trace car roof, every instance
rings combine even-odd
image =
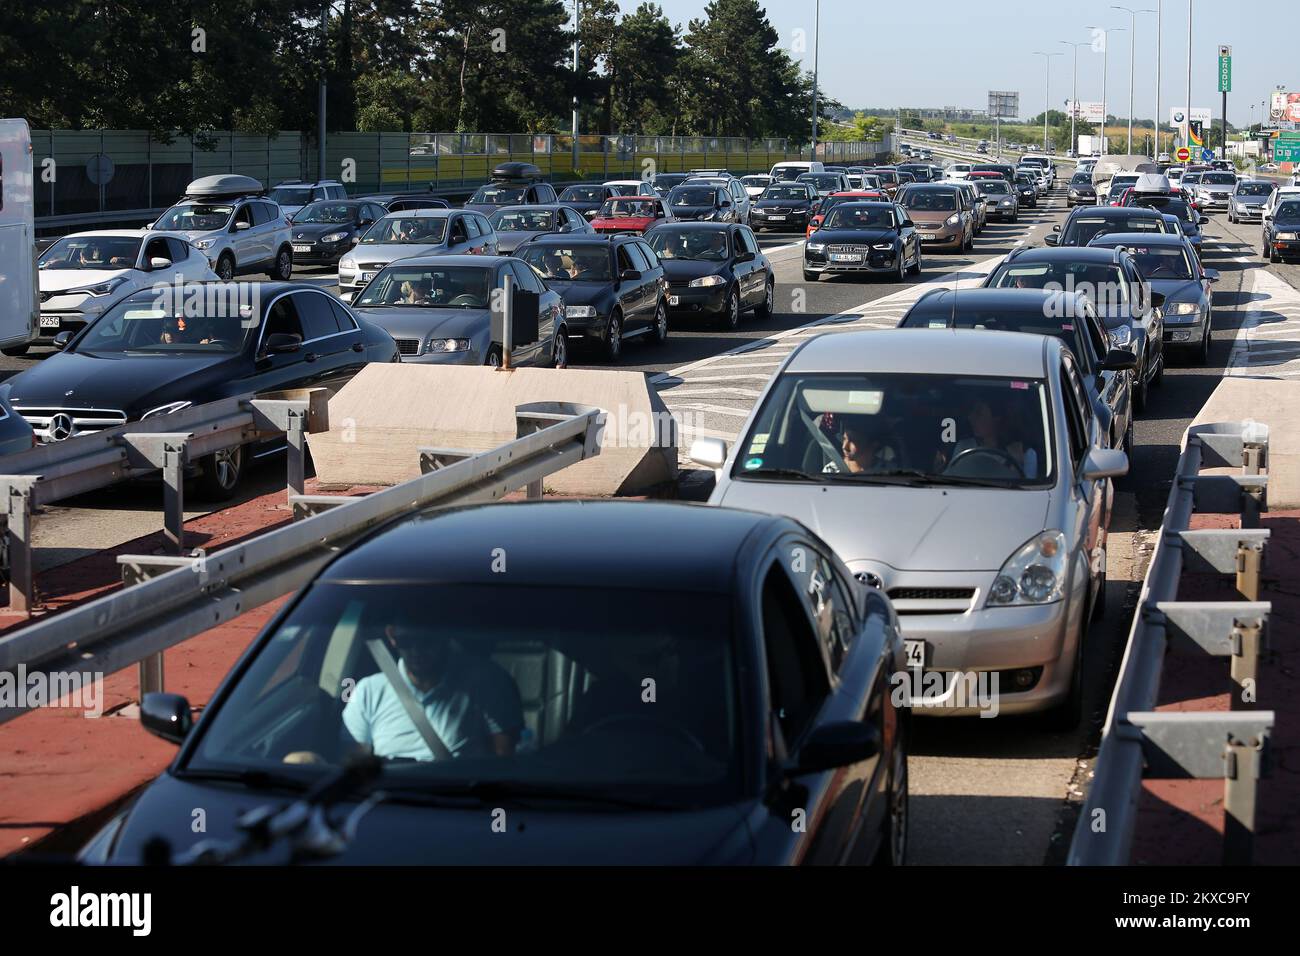
[[[481,559],[485,541],[510,555],[509,583],[521,587],[605,587],[643,590],[730,593],[734,586],[739,558],[752,540],[775,539],[780,532],[799,528],[793,520],[755,512],[675,502],[586,501],[493,504],[431,510],[386,526],[349,549],[321,572],[318,581],[411,581],[501,585],[502,576]]]
[[[384,218],[446,218],[455,212],[462,211],[443,207],[406,210],[388,213]]]
[[[525,211],[529,212],[548,211],[552,212],[567,208],[571,208],[567,202],[558,202],[556,203],[528,204],[518,204],[502,206],[497,209],[493,214],[515,211]]]
[[[1075,297],[1083,295],[1083,292],[1068,292],[1064,290],[1007,288],[979,288],[958,290],[942,288],[929,291],[917,301],[912,309],[938,313],[962,312],[964,308],[986,310],[993,309],[1010,313],[1031,312],[1045,316],[1065,313],[1042,311],[1062,304]]]
[[[1064,247],[1032,247],[1015,250],[1007,257],[1006,262],[1042,262],[1075,261],[1090,264],[1113,264],[1116,260],[1117,250],[1085,246],[1068,246]]]
[[[1159,218],[1159,214],[1149,207],[1135,206],[1120,206],[1116,207],[1104,206],[1080,206],[1071,211],[1070,216],[1075,217],[1099,216],[1103,218],[1127,218],[1135,213],[1141,218]],[[1170,200],[1180,200],[1180,197],[1171,195]]]
[[[537,237],[529,242],[529,246],[539,246],[549,244],[571,245],[576,244],[596,244],[609,246],[621,242],[630,242],[644,237],[638,235],[616,234],[584,233],[580,234],[548,234]]]
[[[388,265],[415,266],[423,267],[432,266],[451,266],[494,267],[504,262],[518,261],[515,257],[503,255],[490,255],[460,254],[458,255],[428,255],[407,257],[393,261]]]
[[[118,237],[141,238],[156,231],[138,228],[131,229],[113,229],[84,231],[72,233],[57,238],[53,241],[63,238]],[[177,238],[173,233],[157,231],[159,235]]]
[[[631,180],[613,180],[605,181],[602,185],[610,186],[621,185],[642,185],[643,181],[638,179],[633,179]]]
[[[656,225],[650,231],[669,228],[676,230],[708,232],[715,232],[728,231],[737,227],[742,224],[736,223],[700,221],[685,220],[673,220]]]
[[[1158,245],[1179,246],[1185,245],[1187,239],[1181,234],[1151,233],[1105,233],[1090,242],[1090,246],[1113,248],[1119,246],[1126,246],[1136,244],[1148,246]]]
[[[974,330],[895,329],[820,334],[811,338],[793,354],[784,371],[788,373],[839,372],[896,372],[918,374],[928,373],[1037,378],[1046,374],[1045,337],[1014,333]]]

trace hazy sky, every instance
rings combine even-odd
[[[1110,35],[1107,108],[1113,116],[1128,116],[1131,16],[1106,2],[981,0],[891,0],[821,0],[820,84],[831,95],[849,107],[942,106],[985,108],[989,89],[1019,91],[1022,117],[1041,113],[1045,100],[1045,60],[1033,50],[1064,54],[1050,59],[1052,108],[1061,108],[1071,95],[1074,50],[1059,41],[1092,43],[1090,26],[1126,29]],[[1233,46],[1233,89],[1228,102],[1230,123],[1250,122],[1250,104],[1264,101],[1276,83],[1300,90],[1300,71],[1295,70],[1295,31],[1287,26],[1286,3],[1255,10],[1243,4],[1193,0],[1193,106],[1211,108],[1216,122],[1222,105],[1217,88],[1217,45]],[[1170,107],[1186,99],[1188,0],[1164,0],[1161,112],[1167,122]],[[1155,100],[1156,14],[1138,15],[1134,112],[1149,119]],[[807,53],[791,53],[811,70],[814,0],[766,0],[767,15],[788,49],[798,28],[807,32]],[[1104,57],[1087,45],[1077,48],[1079,100],[1100,101]],[[706,0],[657,0],[671,21],[682,24],[702,14]],[[1129,0],[1130,7],[1156,9],[1157,0]],[[618,0],[625,12],[636,8],[641,0]]]

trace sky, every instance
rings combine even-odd
[[[1072,92],[1075,51],[1060,41],[1085,43],[1077,49],[1079,100],[1101,101],[1103,60],[1107,63],[1107,112],[1120,118],[1128,115],[1131,15],[1101,0],[977,0],[887,0],[821,0],[819,86],[848,107],[943,107],[986,108],[988,90],[1019,91],[1022,118],[1040,114],[1049,95],[1052,108],[1063,109]],[[1186,104],[1188,6],[1193,6],[1193,107],[1210,109],[1217,123],[1223,99],[1217,90],[1218,46],[1231,44],[1233,78],[1228,103],[1229,122],[1240,125],[1261,117],[1259,106],[1278,83],[1300,91],[1300,67],[1294,53],[1294,31],[1285,27],[1285,3],[1258,9],[1212,0],[1163,0],[1161,114],[1168,123],[1170,106]],[[1133,111],[1140,118],[1151,118],[1155,100],[1156,14],[1138,15]],[[812,70],[815,0],[766,0],[767,15],[789,50],[799,29],[807,36],[806,51],[791,54]],[[683,25],[702,14],[707,0],[657,0],[670,20]],[[1092,27],[1125,31],[1109,33],[1109,56],[1092,50]],[[1128,0],[1133,9],[1156,8],[1158,0]],[[1050,58],[1050,86],[1039,51],[1064,54]],[[625,11],[634,10],[642,0],[618,0]]]

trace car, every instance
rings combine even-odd
[[[1219,273],[1212,269],[1205,269],[1185,238],[1179,236],[1112,233],[1095,238],[1089,247],[1117,249],[1122,247],[1133,258],[1145,283],[1164,298],[1161,307],[1164,347],[1172,351],[1176,349],[1186,354],[1198,365],[1208,364],[1212,339],[1213,317],[1213,284],[1219,281]]]
[[[4,398],[0,396],[0,457],[28,450],[39,445],[31,426],[21,415],[17,414]],[[0,546],[0,572],[8,572],[8,558],[3,549],[7,547],[7,542]]]
[[[906,210],[908,218],[914,223],[922,244],[947,247],[958,253],[973,248],[974,232],[974,219],[967,194],[955,185],[940,183],[909,184],[898,191],[896,202]]]
[[[938,132],[932,132],[934,131],[928,133],[928,139],[933,140],[940,140],[944,137]]]
[[[345,187],[339,182],[332,180],[319,180],[311,183],[301,180],[287,180],[279,183],[268,192],[268,198],[277,203],[281,211],[293,221],[298,211],[312,203],[324,200],[344,200],[348,198]]]
[[[560,194],[558,202],[576,210],[589,220],[596,216],[606,201],[617,194],[613,188],[601,184],[584,183],[567,186]]]
[[[740,222],[743,217],[728,191],[720,185],[706,181],[690,181],[675,188],[669,193],[666,202],[675,220],[694,221]]]
[[[1168,227],[1160,213],[1154,209],[1138,207],[1081,206],[1070,210],[1064,222],[1053,226],[1051,231],[1042,238],[1047,246],[1085,246],[1097,235],[1104,232],[1168,232]],[[1170,198],[1163,201],[1167,204],[1178,200]]]
[[[1029,208],[1036,208],[1038,204],[1039,190],[1038,181],[1033,174],[1017,172],[1015,182],[1015,187],[1022,206]]]
[[[670,315],[700,315],[713,319],[726,331],[739,327],[743,312],[752,309],[757,319],[766,320],[772,316],[775,300],[775,280],[772,264],[761,250],[749,226],[728,223],[701,222],[674,222],[653,227],[646,235],[646,242],[657,256],[667,282]]]
[[[1235,167],[1231,162],[1225,159],[1220,159],[1216,160],[1212,160],[1210,164],[1212,169],[1223,171],[1231,171],[1235,172]]]
[[[624,233],[583,236],[542,236],[521,246],[515,254],[542,276],[547,285],[562,296],[570,345],[598,350],[610,365],[619,362],[628,339],[644,338],[652,344],[663,344],[669,333],[668,284],[664,266],[642,236]]]
[[[1090,172],[1076,172],[1071,178],[1067,188],[1067,208],[1079,205],[1094,205],[1097,199],[1097,195]]]
[[[1104,445],[1072,351],[1056,337],[976,330],[895,329],[821,334],[796,347],[771,378],[733,448],[726,452],[709,504],[788,515],[824,537],[852,572],[880,585],[897,607],[909,666],[941,676],[933,693],[911,703],[914,717],[991,715],[983,699],[970,695],[971,683],[996,688],[998,715],[1038,712],[1051,727],[1074,728],[1082,717],[1084,648],[1091,621],[1103,606],[1111,478],[1127,473],[1127,456]],[[691,453],[709,461],[726,449],[718,439],[699,439]]]
[[[808,184],[795,181],[776,181],[751,206],[749,224],[758,233],[767,228],[773,228],[782,231],[796,230],[803,233],[823,201],[814,187]]]
[[[994,163],[973,164],[971,171],[971,176],[974,177],[981,173],[995,173],[1001,176],[1009,185],[1014,183],[1015,172],[1016,168],[1010,164]]]
[[[896,193],[900,185],[900,175],[897,167],[889,166],[880,166],[871,168],[870,173],[878,178],[879,183],[891,197]]]
[[[1181,179],[1186,171],[1186,167],[1179,165],[1173,165],[1164,169],[1164,175],[1173,183],[1181,184]]]
[[[1239,179],[1227,208],[1227,222],[1252,222],[1264,218],[1264,205],[1278,185],[1265,179]]]
[[[929,164],[917,162],[911,163],[900,164],[898,168],[900,172],[906,172],[911,174],[915,177],[915,181],[919,183],[930,183],[934,178],[932,167]]]
[[[1199,208],[1199,199],[1197,194],[1201,179],[1204,174],[1203,170],[1196,170],[1192,167],[1189,167],[1178,182],[1180,188],[1188,200]]]
[[[24,355],[31,345],[50,345],[62,332],[76,332],[132,293],[160,284],[171,284],[179,273],[183,282],[217,281],[205,255],[181,237],[157,231],[135,230],[102,230],[74,233],[57,239],[37,256],[37,277],[40,301],[39,334],[27,344],[5,350],[8,355]]]
[[[1209,219],[1192,206],[1181,194],[1173,195],[1144,194],[1136,193],[1128,198],[1125,206],[1151,209],[1161,214],[1167,220],[1172,218],[1175,229],[1165,229],[1176,234],[1181,233],[1191,246],[1196,256],[1200,258],[1203,241],[1202,225],[1208,224]]]
[[[1088,296],[1106,328],[1111,347],[1131,351],[1135,357],[1133,400],[1135,410],[1140,413],[1146,410],[1150,386],[1161,386],[1164,376],[1163,323],[1160,310],[1164,296],[1151,290],[1142,277],[1132,256],[1125,249],[1065,247],[1056,249],[1024,248],[1013,250],[987,277],[984,287],[1047,288],[1081,292]]]
[[[614,197],[634,197],[639,196],[656,197],[660,195],[648,180],[638,179],[640,180],[612,180],[602,184],[611,189]]]
[[[1237,183],[1236,173],[1212,170],[1202,174],[1196,185],[1195,196],[1198,207],[1204,210],[1227,209]]]
[[[354,241],[366,232],[374,223],[388,214],[387,209],[376,202],[364,200],[320,200],[301,208],[295,216],[292,226],[293,253],[295,262],[301,265],[335,266],[344,255],[353,248]]]
[[[843,172],[827,171],[801,174],[798,178],[798,182],[803,182],[813,187],[823,199],[835,192],[847,191],[850,187],[846,176]]]
[[[191,727],[189,702],[175,694],[148,694],[141,703],[142,727],[181,747],[170,767],[132,797],[81,850],[82,863],[135,864],[146,854],[182,857],[200,845],[241,839],[240,819],[262,804],[279,805],[284,791],[321,791],[361,741],[379,762],[374,787],[385,795],[364,814],[354,812],[367,794],[344,790],[334,812],[360,821],[331,861],[345,865],[693,865],[904,864],[907,858],[909,709],[894,691],[905,668],[897,615],[880,591],[856,581],[827,544],[789,517],[678,503],[591,501],[483,505],[428,510],[389,521],[329,559],[258,635]],[[438,668],[446,673],[423,709],[389,682]],[[583,613],[559,627],[537,614],[535,600],[544,593]],[[481,822],[497,806],[528,829],[524,839],[505,839]],[[505,578],[474,558],[486,540],[510,555],[511,571]],[[245,862],[275,865],[290,862],[290,847],[273,841]],[[437,701],[457,690],[474,719],[445,717]],[[204,833],[190,828],[190,807],[206,808]],[[439,608],[436,630],[427,612],[432,600]],[[653,714],[643,701],[654,686]]]
[[[1160,164],[1169,164],[1172,162],[1172,158],[1168,152],[1160,152],[1157,158],[1157,162]]]
[[[511,206],[500,209],[488,218],[497,238],[498,252],[503,255],[511,254],[522,244],[538,236],[552,233],[570,235],[594,234],[595,230],[578,211],[564,204]]]
[[[999,175],[988,177],[979,177],[974,170],[969,179],[984,197],[987,204],[987,215],[990,219],[996,216],[999,220],[1014,222],[1018,221],[1019,213],[1019,196],[1005,179]]]
[[[797,180],[800,175],[811,172],[821,172],[825,170],[825,165],[819,161],[782,161],[773,165],[769,173],[775,182],[790,181]]]
[[[494,169],[492,181],[480,187],[464,205],[464,209],[488,215],[505,206],[536,205],[551,205],[559,203],[559,199],[554,187],[547,183],[539,181],[540,170],[531,164],[519,163],[508,163]]]
[[[977,148],[977,152],[983,154],[987,154],[991,145],[988,142],[983,140],[978,143]]]
[[[1261,214],[1262,221],[1266,223],[1278,204],[1285,199],[1300,197],[1300,186],[1282,185],[1275,189],[1267,199]]]
[[[8,380],[0,388],[15,410],[27,420],[42,443],[55,442],[131,422],[159,420],[171,412],[233,396],[321,386],[335,393],[369,362],[399,362],[398,348],[390,336],[319,287],[290,282],[191,283],[166,290],[141,290],[124,299],[76,333],[62,332],[54,344],[59,351]],[[199,478],[201,495],[210,500],[223,500],[233,495],[244,471],[246,448],[239,446],[201,458],[189,471]]]
[[[549,289],[534,269],[514,257],[490,255],[436,255],[403,258],[384,267],[351,302],[357,314],[391,334],[405,363],[501,367],[503,360],[503,342],[494,338],[492,327],[493,297],[502,293],[506,276],[510,276],[517,289],[538,295],[537,340],[512,344],[510,365],[564,368],[568,360],[568,334],[561,294]]]
[[[184,197],[146,229],[177,234],[199,249],[221,281],[229,281],[238,275],[265,272],[281,282],[291,278],[293,261],[291,223],[275,201],[266,197],[260,183],[249,177],[234,175],[214,175],[190,182]]]
[[[743,223],[747,221],[751,203],[749,195],[741,181],[735,177],[725,173],[718,175],[694,175],[682,185],[695,185],[706,184],[721,187],[724,191],[734,214],[734,221]]]
[[[1266,162],[1257,166],[1258,171],[1271,173],[1279,171],[1279,164],[1272,162]]]
[[[1047,289],[1017,288],[1013,282],[1002,287],[955,290],[938,288],[926,293],[903,316],[898,328],[973,328],[1054,336],[1069,346],[1078,362],[1080,373],[1095,412],[1104,447],[1120,448],[1131,454],[1134,432],[1130,371],[1136,364],[1131,351],[1110,348],[1108,334],[1088,296],[1081,291],[1069,292]]]
[[[806,237],[810,237],[821,225],[830,209],[844,202],[859,201],[878,201],[889,202],[889,195],[882,189],[860,189],[834,193],[822,200],[818,206],[816,213],[808,223]]]
[[[1263,255],[1271,262],[1280,262],[1300,255],[1300,196],[1289,196],[1276,205],[1263,225]]]
[[[675,218],[665,201],[657,196],[631,195],[615,197],[605,202],[597,216],[591,220],[592,229],[601,234],[642,233],[660,221],[670,221]]]
[[[410,211],[415,209],[450,208],[450,204],[445,200],[432,195],[428,191],[391,194],[379,194],[361,197],[361,201],[370,201],[382,206],[386,213]]]
[[[742,177],[741,182],[745,189],[751,200],[757,200],[763,193],[774,181],[772,177],[766,175],[759,174]]]
[[[1122,193],[1127,189],[1134,187],[1142,174],[1138,173],[1118,172],[1107,181],[1097,184],[1096,189],[1099,204],[1117,206],[1121,204]]]
[[[821,276],[839,273],[883,273],[895,275],[900,282],[905,281],[907,274],[920,275],[922,268],[922,247],[918,232],[902,207],[892,203],[880,202],[853,202],[839,205],[829,213],[819,230],[805,242],[803,256],[803,281],[817,281]]]
[[[694,176],[690,173],[659,173],[650,178],[650,184],[656,195],[666,199],[669,193],[673,188],[682,184]]]
[[[963,191],[971,207],[973,231],[975,235],[979,235],[984,229],[987,223],[987,212],[988,206],[985,196],[979,191],[974,182],[967,179],[945,180],[945,182]]]
[[[423,209],[387,215],[372,226],[339,262],[339,289],[350,295],[361,290],[385,266],[396,259],[437,254],[468,254],[497,255],[498,240],[489,220],[480,213],[467,210]]]

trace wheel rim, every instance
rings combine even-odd
[[[621,351],[621,320],[617,317],[612,317],[609,329],[609,350],[611,357],[617,357]]]
[[[668,320],[666,307],[661,303],[657,309],[656,318],[656,331],[657,337],[661,340],[666,338],[668,331]]]
[[[901,866],[905,859],[906,852],[908,796],[906,762],[904,758],[900,775],[903,785],[897,789],[898,796],[890,810],[890,851],[893,864]]]
[[[282,278],[288,275],[290,271],[290,258],[288,252],[281,251],[278,266],[279,270],[279,274]]]
[[[564,368],[567,364],[567,341],[563,332],[557,332],[553,347],[553,360],[556,368]]]
[[[728,312],[728,326],[735,328],[739,323],[739,298],[737,293],[733,291],[729,299]]]
[[[768,282],[766,290],[765,305],[768,312],[771,313],[774,309],[774,283]]]
[[[497,351],[493,350],[488,355],[487,365],[493,368],[499,368],[501,365],[501,356]]]
[[[218,275],[224,281],[230,281],[233,277],[233,263],[227,258],[223,258],[218,265]]]
[[[222,490],[228,490],[234,487],[238,480],[242,462],[242,445],[237,447],[216,451],[213,456],[214,479]]]

